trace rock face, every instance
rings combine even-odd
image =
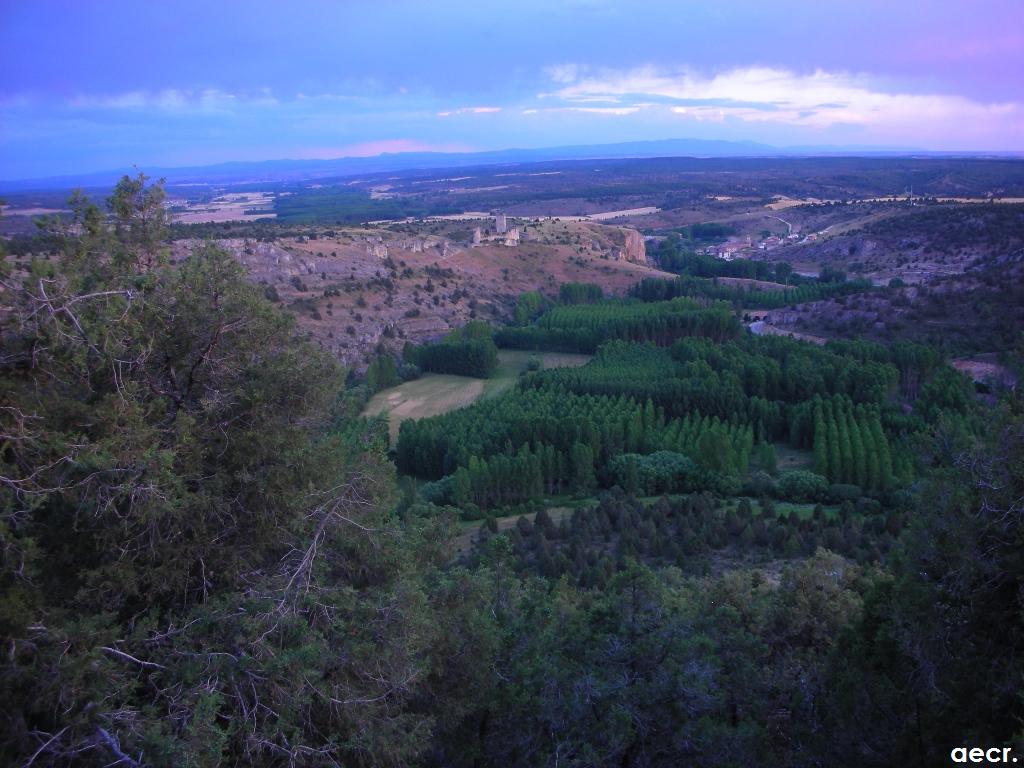
[[[610,255],[612,259],[649,266],[651,262],[647,259],[644,239],[639,231],[627,228],[620,228],[616,234],[622,237],[622,243],[611,248]]]
[[[413,238],[388,242],[387,246],[412,253],[420,253],[424,251],[425,243],[423,239]]]
[[[621,251],[621,259],[634,263],[645,265],[650,265],[647,257],[644,239],[642,235],[639,231],[632,229],[624,229],[625,241]]]
[[[383,260],[388,257],[388,249],[387,244],[380,242],[376,243],[370,243],[367,247],[367,252],[371,255]]]

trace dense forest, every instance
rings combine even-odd
[[[718,340],[734,337],[739,331],[739,322],[727,304],[719,303],[704,306],[690,299],[677,298],[669,301],[645,303],[627,299],[611,299],[598,303],[556,306],[545,312],[530,326],[501,328],[493,335],[497,345],[505,348],[586,352],[595,352],[603,341],[618,339],[634,341],[649,341],[664,344],[685,336],[703,336]]]
[[[687,276],[672,280],[653,278],[645,278],[631,289],[631,294],[643,301],[659,302],[679,297],[704,297],[712,300],[725,301],[750,309],[774,309],[805,302],[862,292],[872,289],[870,281],[858,280],[824,283],[809,283],[791,287],[771,289],[721,283],[714,279]]]
[[[569,287],[556,300],[524,295],[508,328],[472,324],[436,344],[408,348],[403,362],[378,357],[362,382],[305,339],[229,256],[212,244],[170,265],[162,188],[125,176],[104,209],[76,198],[71,222],[53,223],[48,254],[0,261],[0,637],[0,763],[29,766],[454,766],[874,766],[946,764],[956,745],[1022,747],[1024,659],[1024,405],[1014,391],[980,401],[971,385],[932,347],[911,342],[833,341],[825,346],[744,333],[734,307],[711,294],[612,299],[587,286]],[[582,368],[531,368],[505,393],[446,414],[404,423],[393,447],[382,419],[360,417],[368,393],[426,370],[488,375],[494,364],[497,346],[595,353]]]

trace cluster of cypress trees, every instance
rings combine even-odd
[[[449,332],[441,342],[417,347],[408,343],[403,352],[405,362],[414,364],[424,371],[487,378],[494,372],[498,362],[498,353],[492,337],[492,329],[488,324],[480,321],[474,321],[461,328]]]
[[[749,425],[694,413],[682,419],[670,419],[649,400],[643,403],[625,396],[578,395],[553,388],[530,388],[427,419],[403,422],[396,447],[396,463],[402,472],[426,479],[438,479],[470,465],[471,459],[484,460],[499,454],[512,455],[525,446],[551,446],[561,455],[571,458],[575,444],[582,444],[590,450],[592,468],[622,453],[668,450],[703,456],[710,469],[731,474],[745,471],[753,443],[753,429]]]
[[[598,285],[590,283],[581,283],[569,282],[561,284],[559,292],[559,299],[562,304],[568,305],[591,304],[599,301],[604,298],[604,293],[602,288]]]
[[[862,359],[838,347],[827,345],[823,347],[780,336],[749,336],[738,342],[716,345],[697,339],[684,339],[672,346],[672,358],[683,363],[704,363],[717,373],[727,375],[739,381],[745,393],[791,404],[802,402],[816,395],[847,395],[856,402],[881,403],[893,396],[897,381],[897,369],[886,359]]]
[[[601,300],[586,286],[573,284],[566,290],[562,305],[549,309],[530,327],[501,329],[499,333],[543,336],[570,349],[581,340],[608,337],[587,366],[533,372],[522,377],[514,393],[458,411],[402,425],[396,451],[399,470],[422,479],[443,482],[429,489],[434,500],[487,509],[536,501],[548,495],[624,483],[638,490],[727,490],[721,479],[745,476],[754,444],[789,439],[795,447],[813,449],[816,473],[832,483],[875,494],[891,491],[910,470],[902,445],[915,427],[890,404],[898,388],[915,392],[937,365],[933,351],[918,346],[838,342],[821,347],[781,337],[718,338],[716,317],[737,322],[721,304],[702,309],[690,298],[644,303],[633,300]],[[439,356],[446,348],[488,341],[472,327],[429,349]],[[667,348],[668,335],[692,322],[710,332],[678,338]],[[542,304],[539,296],[521,305],[527,315]],[[626,454],[636,454],[635,459],[612,461]]]
[[[786,423],[782,405],[759,396],[748,396],[741,382],[733,376],[720,375],[706,365],[690,366],[680,365],[667,350],[641,344],[633,344],[615,341],[603,345],[593,360],[583,367],[551,369],[528,375],[521,380],[520,389],[553,388],[580,394],[615,396],[621,394],[640,401],[650,400],[670,417],[682,417],[695,412],[728,421],[753,424],[758,438],[766,434],[781,434]]]
[[[495,334],[495,342],[502,347],[520,349],[555,350],[574,352],[595,352],[602,342],[613,339],[653,343],[665,346],[680,338],[691,336],[704,336],[720,342],[738,336],[740,324],[728,305],[716,303],[705,308],[688,299],[675,299],[667,302],[640,303],[634,300],[607,300],[599,303],[558,306],[541,315],[533,326],[501,328]]]
[[[511,506],[540,499],[546,494],[557,494],[570,491],[586,493],[595,487],[594,453],[590,446],[580,442],[574,442],[567,453],[559,451],[552,445],[524,445],[514,454],[499,454],[486,459],[470,457],[468,465],[457,469],[447,482],[443,492],[451,503],[465,510],[470,505],[480,508]]]
[[[450,503],[465,510],[470,504],[483,509],[516,505],[538,500],[545,496],[570,492],[581,494],[591,491],[598,485],[608,487],[617,484],[636,490],[666,492],[722,490],[724,477],[734,477],[746,472],[753,441],[751,427],[725,423],[696,414],[684,420],[675,420],[650,433],[637,432],[628,424],[622,434],[628,443],[653,451],[647,454],[619,453],[621,442],[614,449],[604,440],[596,450],[591,443],[575,440],[566,448],[548,443],[525,443],[514,452],[508,451],[482,457],[470,455],[466,464],[427,490],[426,495],[436,503]],[[637,472],[637,482],[630,483],[631,472]]]
[[[812,405],[814,466],[817,473],[824,476],[834,483],[854,484],[871,491],[882,491],[891,487],[894,477],[893,458],[888,439],[884,433],[878,411],[861,404],[855,406],[848,397],[837,396],[830,398],[815,397]]]
[[[667,301],[677,297],[702,298],[727,301],[744,308],[757,309],[774,309],[810,301],[814,301],[834,296],[842,296],[869,291],[873,286],[869,280],[856,280],[834,283],[807,283],[782,289],[767,290],[762,288],[717,283],[716,279],[690,276],[682,276],[674,280],[655,278],[646,278],[632,288],[629,294],[645,302]]]
[[[564,453],[576,442],[586,443],[600,456],[641,449],[656,438],[656,434],[664,429],[664,415],[649,402],[645,405],[625,397],[594,397],[545,389],[511,393],[502,397],[480,402],[470,407],[425,419],[403,422],[396,447],[396,461],[400,471],[422,478],[437,479],[469,464],[470,457],[485,458],[501,453],[511,453],[528,444],[547,444]]]
[[[944,367],[943,356],[935,347],[903,340],[885,345],[858,339],[856,340],[838,340],[829,342],[826,348],[864,363],[879,363],[893,365],[898,373],[899,393],[910,400],[916,399],[922,386],[933,376],[938,369]]]
[[[479,339],[468,341],[446,341],[436,344],[426,345],[418,348],[410,361],[419,367],[422,371],[485,378],[489,377],[497,366],[498,358],[496,345],[489,339]]]

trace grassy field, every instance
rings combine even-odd
[[[484,391],[484,380],[445,374],[427,374],[418,379],[379,392],[368,402],[363,415],[370,416],[387,413],[390,438],[393,445],[397,437],[400,424],[408,418],[422,418],[446,412],[471,404],[481,397]]]
[[[483,397],[491,397],[503,393],[512,387],[520,375],[527,370],[528,362],[531,357],[539,357],[544,369],[563,367],[578,367],[583,365],[591,359],[592,355],[573,353],[543,352],[535,353],[526,351],[502,350],[499,354],[499,364],[493,376],[485,381]]]
[[[419,419],[464,407],[483,398],[495,397],[511,389],[520,374],[526,370],[529,359],[534,353],[508,350],[499,352],[499,365],[492,377],[487,380],[446,374],[426,374],[419,378],[379,392],[367,404],[363,415],[371,416],[386,412],[389,423],[389,433],[392,445],[397,438],[400,425],[406,418]],[[544,368],[581,366],[590,359],[590,355],[564,353],[541,353],[537,355],[541,360]]]

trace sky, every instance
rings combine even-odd
[[[454,2],[385,0],[142,2],[138,0],[0,0],[0,179],[18,179],[126,168],[190,166],[237,160],[326,158],[408,151],[468,151],[677,138],[755,141],[776,146],[846,146],[961,151],[1024,151],[1024,0],[790,0],[754,1],[536,0]]]

